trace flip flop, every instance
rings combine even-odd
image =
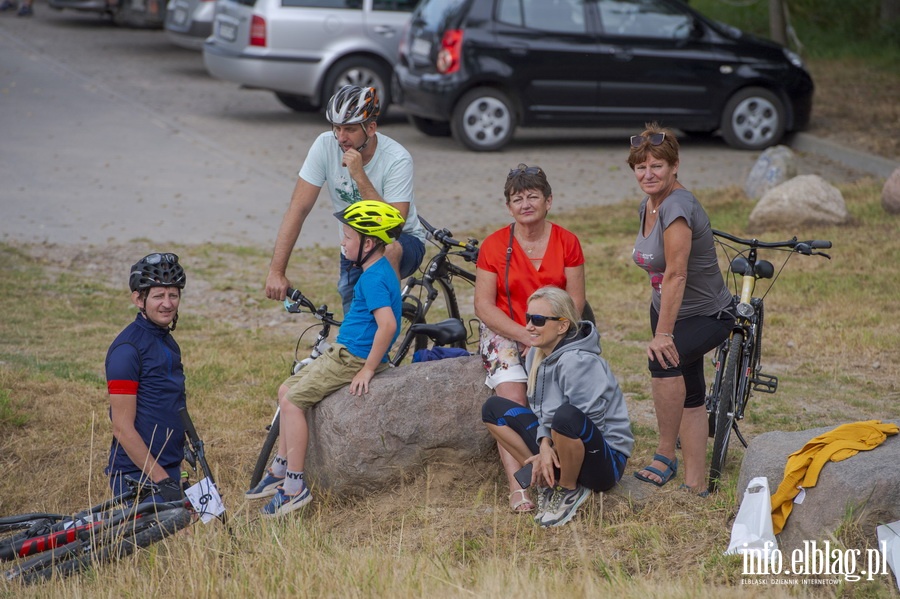
[[[652,461],[658,461],[666,465],[666,469],[662,471],[649,465],[642,469],[658,476],[661,480],[661,483],[640,474],[641,470],[634,472],[634,476],[640,481],[650,483],[658,487],[662,487],[672,479],[677,473],[678,462],[677,458],[671,460],[660,454],[655,454]]]
[[[692,488],[685,484],[679,485],[679,490],[685,490],[694,494],[699,497],[703,498],[707,498],[709,495],[709,490],[704,490],[700,492],[694,492]]]
[[[518,489],[510,493],[509,498],[511,505],[510,509],[515,513],[526,513],[534,511],[536,506],[535,505],[528,495],[526,489]],[[518,501],[512,503],[513,499],[516,494],[520,494]]]

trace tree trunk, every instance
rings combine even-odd
[[[880,21],[880,25],[883,30],[887,30],[895,27],[900,26],[900,0],[881,0]]]
[[[772,40],[784,46],[787,46],[787,36],[785,19],[784,14],[783,0],[769,0],[769,8],[770,36]],[[899,0],[882,0],[882,2],[895,2]]]

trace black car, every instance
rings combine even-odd
[[[695,135],[708,135],[720,130],[727,143],[735,148],[758,150],[778,143],[786,131],[802,130],[810,120],[814,85],[798,56],[786,48],[705,18],[680,0],[421,0],[401,41],[393,92],[415,126],[428,135],[451,135],[472,151],[498,150],[510,141],[516,126],[596,126],[639,128],[651,120]]]

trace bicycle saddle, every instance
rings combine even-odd
[[[449,318],[434,324],[421,323],[412,325],[409,329],[416,334],[424,334],[434,341],[435,345],[440,346],[450,345],[460,342],[465,342],[467,333],[464,325],[460,320],[453,318]]]

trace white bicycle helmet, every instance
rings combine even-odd
[[[326,110],[326,119],[333,125],[340,125],[363,124],[378,117],[380,112],[380,105],[375,88],[371,87],[362,88],[358,86],[346,85],[339,90],[329,101]]]

